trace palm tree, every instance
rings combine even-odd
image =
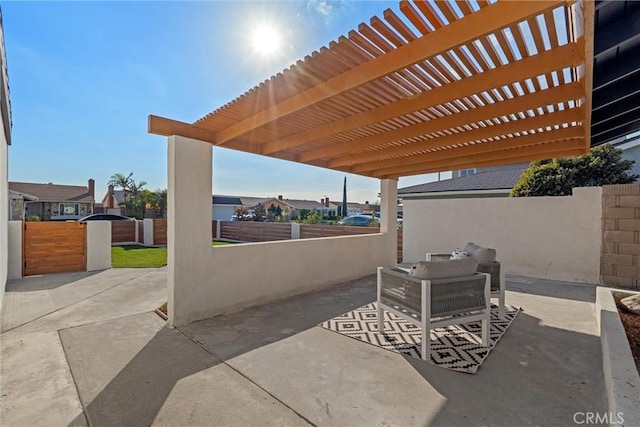
[[[108,185],[117,188],[122,188],[124,196],[125,214],[126,216],[127,202],[127,195],[130,190],[130,186],[132,182],[132,177],[133,173],[132,172],[127,176],[120,173],[116,173],[110,177]]]
[[[137,215],[139,212],[141,219],[144,217],[145,207],[146,201],[143,192],[143,187],[147,184],[146,181],[141,181],[137,184],[134,179],[131,179],[129,185],[130,199],[130,203],[134,211]]]

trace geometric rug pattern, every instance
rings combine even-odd
[[[437,366],[465,373],[476,373],[481,364],[511,324],[521,308],[505,305],[505,319],[498,317],[498,307],[492,303],[490,326],[490,342],[489,347],[483,347],[479,337],[481,330],[481,321],[470,322],[460,325],[453,325],[431,329],[430,336],[431,340],[430,357],[427,361]],[[421,328],[391,313],[384,311],[385,321],[385,329],[384,334],[379,334],[377,326],[377,303],[373,302],[324,322],[318,326],[361,341],[392,351],[421,360]]]

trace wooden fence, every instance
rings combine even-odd
[[[157,219],[153,221],[153,245],[167,245],[167,219]]]
[[[270,241],[287,240],[291,239],[291,225],[287,223],[237,222],[227,221],[221,221],[221,234],[220,238],[248,242],[257,242]]]
[[[111,221],[111,235],[112,243],[136,242],[135,225],[136,221]]]
[[[22,276],[66,272],[86,271],[86,224],[75,221],[63,222],[23,222],[23,249],[23,267]]]
[[[300,238],[302,239],[326,237],[367,234],[375,234],[380,232],[379,227],[367,227],[345,226],[328,225],[304,224],[300,224]]]
[[[292,223],[286,223],[248,222],[220,221],[220,236],[217,235],[218,221],[212,220],[211,233],[213,239],[224,239],[242,242],[259,242],[288,240],[292,239]],[[300,224],[300,239],[304,239],[341,236],[371,234],[379,233],[379,227],[364,227],[310,224]],[[167,219],[154,219],[153,224],[153,245],[167,245]],[[112,235],[119,239],[128,239],[126,240],[114,240],[113,243],[134,241],[134,230],[124,229],[127,224],[121,225],[125,221],[113,221],[112,226]],[[398,229],[398,243],[397,248],[398,262],[402,262],[402,229]],[[139,242],[143,242],[143,235],[140,231],[144,227],[140,223],[139,230]]]

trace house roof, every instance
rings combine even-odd
[[[308,56],[232,101],[190,124],[152,115],[148,117],[148,132],[165,136],[180,135],[227,148],[378,178],[392,178],[446,170],[519,163],[538,159],[583,154],[589,149],[593,47],[594,2],[589,0],[503,1],[401,1],[395,10],[389,9],[342,37]]]
[[[16,182],[9,182],[9,189],[21,193],[23,193],[37,197],[38,201],[43,202],[70,202],[93,203],[94,199],[89,192],[89,189],[85,186],[78,186],[53,184],[51,183],[47,184]]]
[[[411,186],[399,189],[397,194],[401,195],[423,193],[456,192],[478,191],[489,190],[510,190],[518,181],[522,173],[526,167],[518,166],[519,167],[479,172],[475,174]]]
[[[119,205],[125,203],[125,194],[124,190],[114,190],[113,193],[114,197],[116,201]]]
[[[242,206],[243,204],[240,198],[239,197],[231,196],[227,196],[213,195],[212,198],[212,204],[223,205]]]
[[[39,199],[35,196],[30,194],[24,193],[10,189],[9,190],[9,194],[10,198],[13,198],[24,199],[28,201],[36,201]]]

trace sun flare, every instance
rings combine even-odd
[[[280,50],[282,42],[281,37],[277,29],[271,26],[263,25],[262,26],[256,27],[251,34],[251,45],[256,52],[263,55],[271,55],[278,52]]]

